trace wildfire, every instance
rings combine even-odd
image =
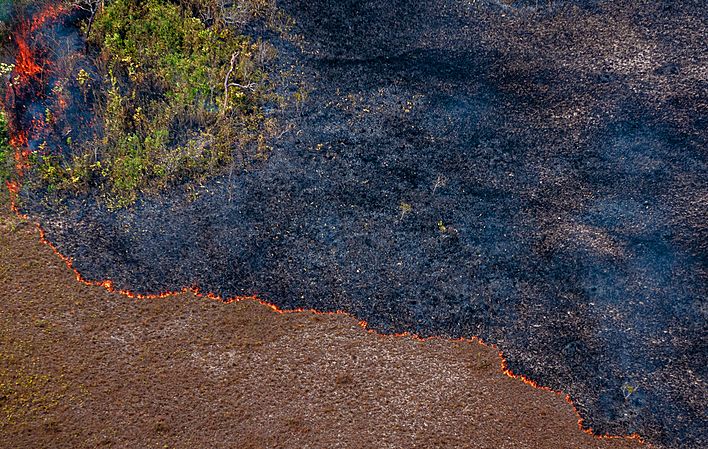
[[[38,12],[32,17],[31,24],[29,31],[33,32],[36,31],[47,23],[55,20],[61,15],[69,11],[68,9],[62,5],[46,5],[43,9]]]
[[[15,148],[27,146],[28,142],[27,132],[23,130],[18,130],[11,133],[10,140],[9,144]]]
[[[33,52],[28,43],[28,39],[31,34],[37,31],[48,22],[55,20],[68,10],[62,6],[52,5],[48,5],[33,16],[30,22],[22,24],[18,31],[14,36],[18,49],[18,53],[16,59],[16,72],[22,77],[30,78],[35,76],[42,72],[42,67],[36,63]]]
[[[41,73],[42,69],[35,61],[32,51],[26,41],[25,37],[19,34],[14,37],[18,47],[18,51],[15,68],[17,73],[22,77],[29,78],[33,77]]]
[[[320,315],[338,315],[353,316],[349,313],[339,310],[332,312],[323,312],[313,309],[296,308],[292,309],[283,309],[256,296],[240,296],[225,298],[210,292],[203,292],[197,287],[184,288],[180,291],[170,291],[154,294],[141,294],[129,290],[116,288],[112,280],[91,281],[84,278],[81,274],[73,265],[73,260],[60,252],[47,238],[44,230],[39,223],[34,223],[39,232],[41,242],[47,245],[66,265],[74,274],[77,281],[85,285],[101,287],[110,292],[119,294],[130,298],[143,300],[160,299],[187,293],[191,293],[200,298],[212,300],[227,304],[248,300],[255,301],[279,314],[300,313],[308,313]],[[592,428],[583,426],[583,421],[569,394],[564,393],[539,384],[535,381],[523,375],[515,373],[508,367],[508,363],[502,351],[494,344],[485,342],[480,337],[462,338],[454,339],[436,336],[430,337],[422,337],[408,332],[392,334],[382,334],[370,328],[367,322],[363,320],[357,320],[358,325],[369,333],[381,338],[410,338],[420,342],[424,342],[438,339],[479,344],[492,348],[499,354],[501,373],[513,379],[518,380],[533,388],[549,392],[562,397],[571,407],[576,415],[579,429],[592,437],[600,439],[624,439],[636,441],[640,444],[646,444],[642,437],[635,433],[628,435],[618,435],[596,434]],[[29,220],[28,216],[21,213],[15,204],[15,194],[11,198],[11,209],[21,219]],[[8,182],[8,188],[13,192],[13,187]]]
[[[23,130],[19,130],[11,134],[9,143],[14,150],[14,156],[16,173],[20,178],[24,174],[25,170],[29,168],[29,156],[31,152],[28,146],[28,141],[27,132]]]
[[[20,189],[20,187],[18,183],[13,181],[7,181],[6,184],[8,190],[13,197],[19,193]],[[11,207],[13,211],[17,212],[17,208],[12,203]]]
[[[60,252],[55,245],[48,240],[44,230],[39,223],[34,223],[39,232],[41,242],[47,245],[66,265],[74,274],[77,281],[85,285],[102,287],[108,291],[120,294],[130,298],[147,300],[165,298],[185,293],[191,293],[198,297],[221,302],[226,304],[245,300],[254,300],[280,314],[295,313],[309,313],[325,315],[351,315],[345,311],[323,312],[312,309],[283,309],[256,296],[241,296],[225,298],[210,292],[203,292],[197,287],[184,288],[180,291],[171,291],[154,294],[141,294],[128,290],[116,288],[112,280],[93,281],[85,279],[73,265],[73,260]],[[67,11],[64,7],[50,5],[35,15],[30,22],[15,35],[18,51],[15,68],[21,79],[21,83],[27,84],[31,78],[42,72],[42,67],[37,64],[33,51],[27,43],[30,33],[38,30],[45,24],[54,20]],[[6,185],[10,193],[10,208],[20,219],[29,220],[28,216],[20,211],[17,205],[17,197],[20,192],[22,175],[29,166],[28,158],[31,152],[28,146],[28,131],[19,129],[11,129],[10,144],[15,150],[15,161],[19,180],[8,181]],[[637,433],[626,436],[596,435],[591,428],[583,427],[583,421],[568,395],[541,385],[525,376],[511,372],[503,353],[496,345],[487,343],[477,337],[471,338],[447,339],[449,340],[478,343],[493,348],[498,352],[501,362],[501,371],[510,378],[519,380],[532,387],[551,392],[564,398],[572,407],[578,417],[578,426],[584,432],[597,438],[622,438],[635,440],[643,444],[642,438]],[[368,332],[380,337],[409,338],[422,342],[443,337],[430,337],[424,338],[408,332],[397,334],[381,334],[370,328],[366,321],[361,320],[357,323]],[[33,132],[43,125],[34,119],[32,124]],[[66,101],[62,98],[59,103],[62,108],[66,107]]]
[[[48,65],[48,61],[38,62],[38,57],[34,48],[30,45],[32,36],[39,31],[41,27],[55,20],[69,10],[63,6],[47,5],[44,9],[40,10],[29,20],[21,22],[13,35],[17,48],[14,71],[16,78],[15,85],[7,89],[4,108],[7,109],[7,105],[13,105],[18,92],[24,92],[44,69]],[[8,187],[12,193],[18,193],[21,187],[21,180],[25,172],[29,167],[29,157],[31,153],[29,146],[30,136],[42,131],[45,127],[46,123],[36,118],[32,118],[28,129],[23,129],[20,120],[16,116],[14,123],[10,123],[10,144],[14,149],[15,168],[18,180]],[[60,98],[59,105],[62,109],[66,107],[66,102],[65,98]]]

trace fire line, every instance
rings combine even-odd
[[[202,292],[198,287],[187,287],[179,291],[170,291],[154,294],[142,294],[130,290],[117,288],[110,279],[96,281],[85,279],[73,265],[73,260],[61,253],[55,245],[49,241],[44,230],[38,222],[32,222],[38,230],[40,241],[51,249],[74,274],[77,281],[88,286],[102,287],[109,292],[118,294],[134,299],[146,300],[166,298],[186,293],[193,293],[196,297],[228,304],[245,300],[253,300],[279,314],[298,313],[307,313],[323,315],[343,315],[356,318],[348,312],[340,310],[333,312],[323,312],[313,309],[296,308],[292,309],[283,309],[256,296],[239,296],[225,298],[210,292]],[[578,419],[578,427],[585,433],[599,439],[622,439],[633,440],[645,445],[641,436],[635,433],[628,435],[619,435],[597,434],[592,429],[583,425],[583,420],[569,395],[542,385],[522,374],[513,373],[503,353],[495,344],[486,342],[476,336],[468,338],[447,338],[439,336],[423,337],[408,332],[391,334],[384,334],[370,328],[365,320],[357,320],[359,326],[368,332],[379,337],[408,338],[421,342],[438,339],[448,341],[475,343],[494,349],[499,354],[501,371],[508,377],[518,380],[533,388],[550,392],[562,397],[572,408]],[[15,67],[21,81],[25,86],[35,77],[44,70],[38,65],[28,40],[32,33],[37,31],[48,22],[55,20],[69,10],[56,6],[48,6],[33,17],[29,24],[25,23],[14,37],[18,50]],[[31,222],[30,217],[22,212],[16,203],[22,187],[22,179],[25,171],[29,169],[29,156],[31,152],[28,146],[29,138],[27,131],[10,126],[10,143],[14,150],[15,164],[17,171],[17,179],[5,182],[10,195],[10,209],[20,219]],[[7,105],[2,104],[3,110]]]

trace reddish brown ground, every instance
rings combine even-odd
[[[530,387],[501,373],[499,355],[492,349],[473,342],[426,341],[376,335],[363,330],[352,317],[305,313],[279,314],[256,302],[246,301],[227,305],[186,294],[159,300],[135,300],[78,283],[63,262],[40,242],[35,227],[0,214],[0,446],[4,448],[84,448],[107,447],[136,448],[409,448],[457,447],[474,448],[622,448],[639,446],[635,441],[595,439],[579,430],[573,409],[558,395]]]

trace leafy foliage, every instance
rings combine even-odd
[[[9,139],[6,118],[4,114],[0,112],[0,183],[3,183],[9,179],[13,171],[13,151],[9,143]]]
[[[100,133],[88,142],[67,142],[72,157],[39,157],[36,167],[47,188],[82,191],[97,186],[110,208],[124,207],[133,203],[141,192],[154,190],[185,181],[200,181],[226,167],[237,163],[245,166],[269,153],[265,142],[275,133],[276,122],[262,113],[264,103],[274,98],[273,88],[264,69],[276,53],[272,47],[242,34],[224,17],[203,14],[210,6],[212,0],[198,0],[175,2],[164,0],[114,0],[97,12],[88,41],[96,57],[96,73],[90,73],[82,68],[74,73],[72,82],[86,95],[96,99],[94,107]],[[266,1],[254,0],[252,14],[264,14]]]

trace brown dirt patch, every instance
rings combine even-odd
[[[0,448],[92,448],[96,447],[185,448],[349,448],[454,447],[479,448],[621,448],[638,446],[637,441],[596,439],[578,430],[576,414],[560,395],[530,387],[501,373],[497,351],[477,343],[379,336],[365,331],[351,316],[304,313],[279,314],[254,301],[224,304],[185,294],[163,299],[135,300],[78,283],[69,269],[46,245],[41,244],[34,226],[0,214]]]

